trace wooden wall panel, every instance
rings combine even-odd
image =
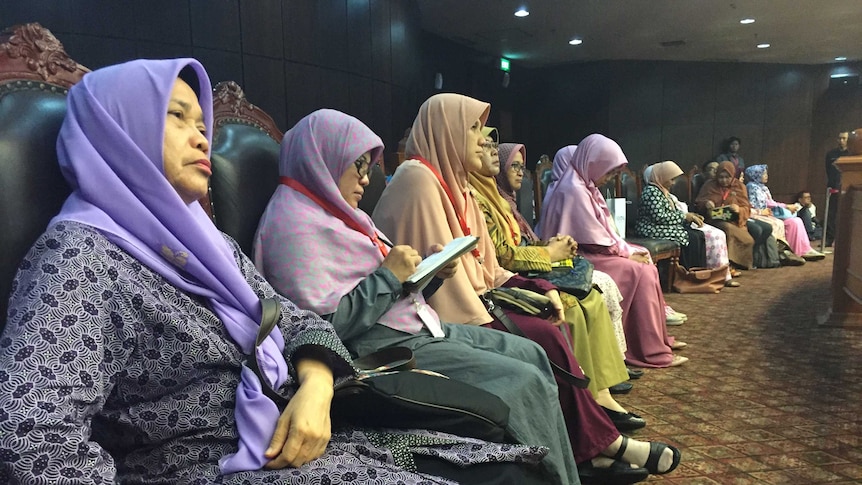
[[[303,117],[322,106],[324,95],[322,91],[321,78],[326,71],[316,66],[285,61],[286,97],[288,120],[285,130],[290,128]]]
[[[189,7],[191,18],[192,44],[197,47],[232,52],[241,52],[241,34],[239,0],[189,0]]]
[[[256,0],[251,2],[245,1],[240,3],[242,49],[243,53],[278,59],[283,59],[283,25],[282,4],[281,0]]]
[[[347,47],[348,57],[347,62],[350,72],[360,74],[370,78],[373,72],[372,49],[372,30],[369,0],[347,0]]]
[[[243,55],[244,77],[241,85],[246,93],[249,100],[269,114],[274,120],[279,128],[286,131],[287,119],[285,100],[285,94],[284,61],[260,56]]]
[[[315,48],[317,25],[316,12],[314,2],[302,0],[282,2],[283,8],[283,18],[282,23],[283,27],[284,53],[285,59],[299,63],[316,64],[316,52]]]

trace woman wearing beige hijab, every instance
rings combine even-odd
[[[499,266],[494,247],[484,223],[484,216],[469,188],[468,173],[480,169],[484,142],[481,129],[487,119],[490,106],[477,100],[456,94],[438,94],[428,99],[420,108],[407,143],[408,159],[399,168],[379,200],[373,215],[374,224],[397,243],[426,248],[433,243],[446,243],[457,237],[472,235],[479,237],[479,247],[461,257],[461,270],[445,282],[428,301],[444,321],[505,329],[501,322],[489,314],[480,295],[497,286],[515,286],[548,294],[554,300],[559,314],[563,309],[555,287],[545,280],[531,280],[515,275]],[[575,459],[583,473],[609,473],[608,480],[631,473],[629,464],[643,466],[653,473],[667,473],[679,465],[680,451],[668,445],[630,440],[622,436],[588,391],[557,377],[559,397]],[[559,323],[507,312],[507,316],[513,320],[529,338],[544,348],[550,360],[574,375],[582,376],[579,366],[559,327]],[[552,452],[561,453],[561,448],[549,443]],[[602,457],[615,457],[610,464]]]

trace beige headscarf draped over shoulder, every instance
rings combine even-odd
[[[480,238],[478,258],[469,252],[460,258],[461,265],[453,278],[448,279],[429,301],[443,321],[455,323],[484,324],[492,321],[478,295],[509,279],[513,275],[498,266],[495,250],[484,223],[484,217],[469,189],[467,172],[463,164],[469,152],[482,150],[480,146],[467,146],[468,129],[478,120],[484,125],[490,109],[489,104],[461,95],[445,93],[433,96],[423,103],[415,120],[407,144],[407,160],[398,169],[384,191],[374,211],[373,219],[377,227],[392,238],[396,244],[408,244],[424,254],[432,243],[445,244],[455,238],[465,235],[458,220],[458,214],[463,218],[471,234]],[[453,198],[451,202],[436,176],[414,157],[422,157],[437,171],[452,193]]]

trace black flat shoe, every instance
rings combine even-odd
[[[645,468],[633,468],[627,463],[615,460],[611,466],[606,468],[602,468],[596,467],[589,461],[577,465],[579,477],[582,484],[587,485],[593,484],[600,485],[626,485],[640,482],[648,478],[650,472]]]
[[[623,382],[616,385],[609,387],[609,392],[612,394],[627,394],[633,389],[633,384],[627,382]]]
[[[623,413],[615,411],[602,407],[603,411],[607,414],[617,429],[621,432],[632,431],[646,427],[646,421],[638,415],[634,413]]]
[[[640,378],[644,375],[644,371],[640,369],[637,369],[627,368],[628,375],[630,380],[635,380]]]

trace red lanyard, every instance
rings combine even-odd
[[[454,197],[448,185],[437,170],[426,160],[420,156],[413,156],[412,158],[419,161],[429,169],[435,175],[448,197],[456,213],[457,218],[463,234],[467,236],[471,235],[471,230],[467,225],[464,216],[458,212]],[[471,252],[476,258],[480,258],[480,253],[477,246]],[[465,205],[466,203],[466,193],[465,195]]]
[[[355,220],[342,210],[327,201],[320,198],[309,190],[297,180],[284,176],[280,177],[280,183],[293,189],[301,193],[310,199],[332,215],[344,222],[347,226],[356,231],[367,236],[378,248],[383,256],[386,257],[388,253],[388,249],[376,233],[369,235],[365,231]]]
[[[727,189],[723,189],[722,192],[722,203],[724,203],[729,195],[730,194],[730,190],[729,188]]]

